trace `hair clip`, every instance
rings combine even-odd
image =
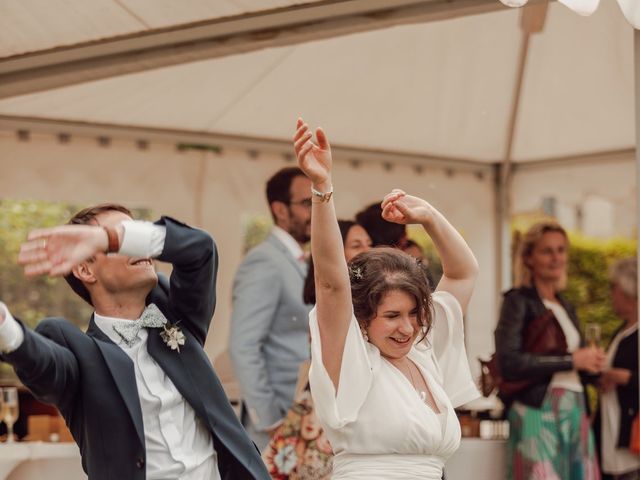
[[[349,275],[352,280],[357,281],[362,280],[363,276],[362,268],[358,266],[349,266]]]

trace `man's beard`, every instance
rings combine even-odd
[[[298,243],[302,244],[306,243],[310,241],[310,235],[308,234],[309,224],[311,223],[307,222],[303,224],[295,224],[291,225],[291,229],[290,229],[289,233]]]

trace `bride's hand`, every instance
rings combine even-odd
[[[324,132],[321,128],[316,129],[316,142],[313,141],[313,134],[305,122],[300,117],[297,122],[297,129],[293,138],[295,151],[299,167],[312,182],[317,187],[326,186],[330,183],[331,179],[332,158],[329,142]]]
[[[432,221],[434,213],[434,208],[426,201],[420,198],[414,196],[408,195],[403,191],[395,188],[392,192],[386,195],[382,203],[382,217],[387,221],[400,224],[424,224]]]

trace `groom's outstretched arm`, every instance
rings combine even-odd
[[[15,320],[5,305],[0,302],[0,359],[12,365],[21,381],[42,401],[56,405],[63,410],[75,397],[80,376],[78,364],[74,355],[65,345],[65,339],[60,329],[61,319],[50,319],[42,322],[38,325],[36,333],[27,329],[22,324]],[[49,339],[55,338],[56,342]]]

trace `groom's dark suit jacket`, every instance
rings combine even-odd
[[[80,450],[83,468],[91,480],[145,480],[145,440],[140,402],[137,391],[133,361],[99,329],[92,318],[86,334],[62,318],[49,318],[41,322],[34,332],[24,328],[25,340],[18,349],[0,358],[13,365],[20,379],[39,399],[57,406],[65,419]],[[156,304],[171,324],[178,325],[187,338],[179,352],[170,349],[159,336],[162,329],[149,329],[147,348],[150,354],[169,377],[212,434],[218,458],[218,466],[223,480],[270,479],[269,475],[255,447],[238,421],[203,347],[215,305],[215,287],[218,258],[214,242],[206,232],[192,228],[164,216],[157,224],[166,226],[166,238],[163,252],[157,259],[174,264],[170,280],[162,276],[157,287],[150,294],[146,302]]]

